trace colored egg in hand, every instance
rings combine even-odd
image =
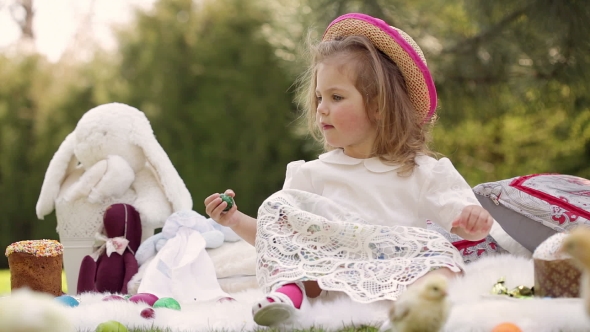
[[[232,197],[228,195],[224,194],[221,194],[220,197],[222,200],[223,201],[227,203],[227,205],[225,209],[222,211],[228,211],[233,207],[234,203],[234,201]]]

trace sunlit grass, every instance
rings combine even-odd
[[[5,295],[5,294],[10,292],[10,271],[8,270],[0,270],[0,295]]]
[[[10,293],[11,289],[10,274],[10,270],[0,270],[0,295],[5,295],[9,293]],[[66,281],[65,272],[62,271],[62,289],[66,294],[67,290],[67,286]]]

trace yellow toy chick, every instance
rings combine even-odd
[[[565,238],[561,249],[572,257],[577,266],[582,270],[582,274],[580,282],[580,295],[583,300],[588,316],[590,316],[590,228],[582,226],[575,229]]]
[[[448,318],[450,311],[450,303],[447,298],[447,294],[448,282],[446,277],[437,274],[426,277],[418,284],[408,288],[392,306],[389,312],[389,323],[388,331],[397,332],[438,332],[444,325]]]

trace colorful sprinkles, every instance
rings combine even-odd
[[[44,239],[42,240],[31,240],[21,241],[13,243],[7,247],[5,254],[6,258],[7,257],[14,252],[27,253],[33,255],[37,257],[52,257],[57,256],[63,254],[63,245],[55,240],[50,240]]]

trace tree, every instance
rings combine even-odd
[[[136,27],[121,33],[121,74],[128,84],[123,92],[113,92],[114,98],[138,107],[148,115],[158,139],[171,159],[193,196],[195,210],[204,213],[203,199],[210,194],[232,188],[237,192],[237,203],[244,212],[254,216],[263,199],[282,187],[287,161],[306,158],[301,139],[293,135],[294,108],[289,90],[292,80],[282,67],[274,49],[264,37],[261,32],[271,15],[248,1],[228,0],[201,3],[200,7],[190,0],[158,1],[152,13],[137,13]]]
[[[0,197],[2,197],[2,214],[0,218],[0,245],[9,245],[13,239],[28,239],[35,235],[34,218],[34,208],[36,201],[35,193],[30,191],[34,184],[39,178],[39,172],[35,172],[38,160],[33,148],[37,139],[37,124],[36,119],[39,109],[35,96],[38,88],[46,81],[47,77],[43,75],[44,61],[36,56],[26,56],[21,59],[11,59],[4,57],[0,57],[0,75],[4,82],[0,87],[0,154]]]
[[[590,143],[588,116],[590,111],[586,94],[590,72],[590,44],[579,41],[590,33],[590,28],[586,23],[590,17],[590,8],[582,1],[531,0],[527,1],[488,1],[466,2],[458,15],[470,23],[449,36],[437,60],[437,83],[442,106],[441,127],[437,136],[448,144],[441,149],[452,155],[463,171],[471,173],[471,182],[475,183],[539,172],[553,172],[577,175],[584,177],[590,176],[588,147]]]
[[[33,25],[34,17],[33,0],[18,0],[9,6],[10,13],[13,19],[18,25],[21,30],[21,39],[34,40],[34,36]]]
[[[328,23],[339,15],[348,12],[362,12],[378,17],[410,34],[424,51],[439,94],[439,120],[435,130],[434,149],[449,157],[471,184],[538,172],[555,172],[590,177],[590,128],[587,92],[590,72],[590,44],[585,41],[590,32],[590,8],[585,1],[573,0],[472,1],[456,0],[437,2],[418,0],[410,2],[395,0],[358,1],[354,0],[282,0],[275,3],[276,18],[270,35],[277,34],[274,45],[292,58],[297,58],[308,30],[317,41]],[[293,61],[294,72],[301,71],[301,62]],[[286,20],[290,26],[287,31],[283,25]]]

